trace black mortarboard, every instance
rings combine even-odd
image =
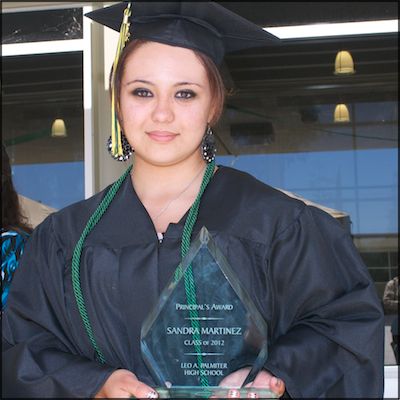
[[[279,39],[267,32],[257,25],[214,2],[132,2],[130,20],[130,38],[145,39],[200,51],[211,57],[217,65],[221,63],[224,54],[248,48],[272,45],[278,43]],[[85,14],[91,19],[114,30],[119,31],[121,26],[127,2],[121,3]]]

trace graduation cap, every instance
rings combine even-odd
[[[147,1],[145,2],[122,2],[115,5],[90,12],[84,15],[95,21],[112,29],[120,32],[118,46],[113,68],[115,72],[119,57],[127,41],[131,39],[142,39],[199,51],[209,56],[219,66],[225,54],[244,49],[279,44],[279,39],[267,32],[257,25],[214,2],[159,2]],[[117,160],[122,154],[121,141],[118,132],[112,135],[112,153]],[[113,133],[120,130],[115,111],[115,99],[112,93],[113,121]]]
[[[243,49],[276,44],[279,39],[265,31],[261,27],[234,13],[215,2],[158,2],[149,1],[145,2],[131,2],[131,14],[129,18],[131,38],[138,38],[191,49],[200,51],[212,58],[217,65],[221,63],[224,54]],[[95,10],[85,15],[91,19],[114,30],[119,31],[122,23],[127,2],[123,2],[106,8]]]

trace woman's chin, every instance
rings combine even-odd
[[[175,166],[181,164],[186,164],[191,160],[195,161],[196,164],[202,160],[200,153],[199,155],[194,154],[188,155],[176,154],[158,154],[158,155],[153,152],[149,158],[147,154],[142,156],[138,154],[135,154],[135,157],[145,163],[154,166],[162,167]]]

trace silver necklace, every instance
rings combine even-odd
[[[166,204],[153,219],[154,222],[169,208],[171,204],[177,200],[188,190],[198,177],[200,174],[200,173],[204,171],[204,167],[202,167],[192,180],[189,183],[180,193]]]

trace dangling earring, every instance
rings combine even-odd
[[[201,147],[203,159],[208,163],[210,163],[214,161],[216,152],[215,139],[213,132],[209,124],[208,123],[207,127],[205,135],[204,135]]]
[[[127,161],[130,157],[134,151],[126,138],[126,137],[121,131],[121,139],[122,153],[121,155],[115,154],[113,154],[112,147],[112,139],[111,135],[107,141],[107,149],[110,154],[112,158],[118,161]]]
[[[122,132],[120,124],[118,120],[117,106],[117,102],[115,90],[115,76],[121,55],[126,44],[130,38],[130,27],[131,7],[131,3],[130,1],[124,11],[123,21],[121,25],[116,53],[112,69],[111,90],[111,136],[107,144],[107,148],[113,158],[119,161],[126,161],[132,153],[132,149]]]

